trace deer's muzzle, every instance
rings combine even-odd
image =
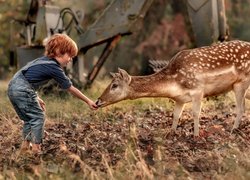
[[[95,104],[99,107],[104,107],[106,103],[104,102],[106,101],[103,101],[99,98],[96,102]]]

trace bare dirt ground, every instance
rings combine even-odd
[[[125,162],[131,162],[143,160],[146,164],[148,169],[152,171],[154,178],[168,178],[189,177],[193,179],[212,179],[217,177],[230,178],[234,178],[231,174],[240,168],[241,175],[235,178],[246,179],[249,178],[250,164],[249,154],[250,136],[250,115],[244,116],[239,129],[231,134],[231,129],[235,114],[223,113],[223,110],[229,107],[223,107],[216,112],[212,109],[207,108],[201,113],[200,128],[200,138],[193,139],[193,121],[189,111],[184,111],[176,134],[172,134],[170,130],[172,121],[172,113],[161,108],[155,107],[141,111],[135,108],[125,112],[118,108],[115,109],[101,118],[97,116],[90,116],[85,119],[78,119],[72,118],[72,122],[68,123],[57,123],[47,122],[45,127],[46,135],[43,144],[43,154],[38,157],[34,157],[21,155],[19,150],[21,142],[20,134],[22,125],[20,121],[16,118],[9,119],[6,115],[0,117],[0,137],[1,144],[0,149],[0,170],[3,171],[13,170],[23,172],[38,174],[41,167],[48,173],[60,173],[60,168],[65,167],[71,172],[76,173],[81,172],[85,169],[106,174],[111,169],[118,169]],[[128,150],[133,150],[135,157],[129,160]],[[10,132],[10,126],[14,127]]]

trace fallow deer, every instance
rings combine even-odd
[[[246,92],[250,84],[250,43],[238,40],[228,41],[230,42],[219,43],[209,46],[181,51],[175,55],[163,69],[151,75],[143,76],[131,76],[124,70],[118,69],[119,73],[112,73],[113,79],[112,81],[104,91],[96,103],[100,108],[126,99],[134,99],[144,97],[164,97],[172,99],[175,103],[173,115],[173,120],[172,129],[176,130],[178,122],[183,110],[185,103],[192,102],[192,109],[194,121],[194,135],[199,136],[199,116],[201,109],[202,98],[205,97],[217,95],[233,90],[236,98],[236,111],[237,115],[232,129],[238,128],[245,108],[245,100]]]

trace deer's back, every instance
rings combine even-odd
[[[160,73],[165,75],[174,77],[176,82],[178,82],[182,87],[187,88],[193,88],[202,87],[206,88],[207,93],[205,94],[210,95],[217,94],[231,89],[232,84],[238,81],[245,80],[249,78],[250,68],[250,43],[242,41],[236,40],[235,41],[231,41],[217,44],[200,48],[182,51],[173,58],[170,62]],[[218,90],[214,90],[216,86]]]

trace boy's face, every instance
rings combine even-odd
[[[67,53],[61,56],[56,57],[55,59],[59,62],[62,67],[66,67],[68,63],[72,61],[72,57],[70,57]]]

